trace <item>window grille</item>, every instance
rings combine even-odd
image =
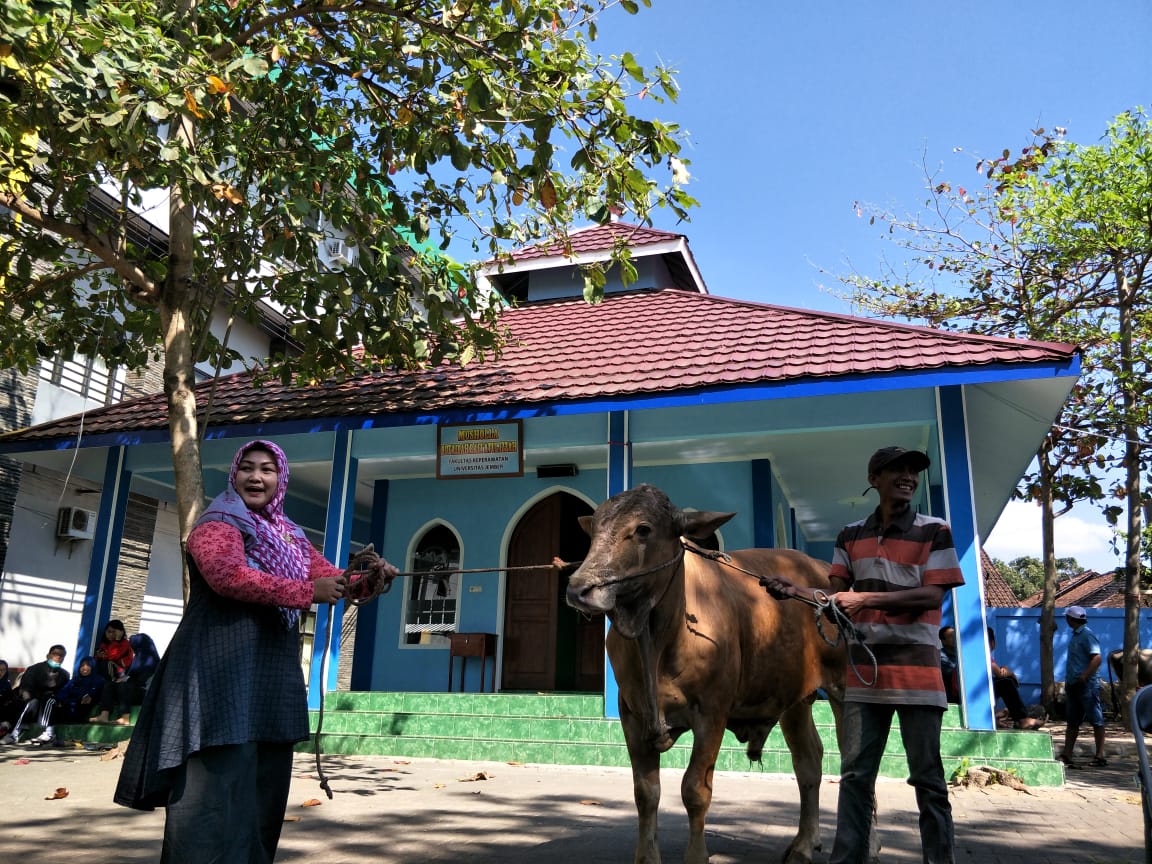
[[[61,355],[57,355],[49,360],[45,360],[41,365],[40,378],[62,389],[79,395],[86,399],[99,402],[104,405],[111,405],[124,399],[124,375],[118,370],[109,371],[101,359],[78,355],[72,359],[66,359]]]
[[[449,633],[456,632],[460,577],[459,573],[447,572],[459,569],[460,551],[458,542],[452,531],[442,524],[428,530],[421,539],[415,552],[412,570],[422,574],[409,577],[405,623],[405,644],[429,644],[444,640]],[[443,576],[437,576],[438,571],[445,571]]]

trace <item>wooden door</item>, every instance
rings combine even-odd
[[[604,616],[585,617],[566,605],[564,596],[568,578],[551,570],[510,571],[506,578],[502,690],[555,690],[602,691],[604,678]],[[558,493],[539,502],[524,515],[514,530],[509,549],[508,566],[513,567],[550,562],[557,555],[567,561],[580,561],[587,553],[590,541],[577,522],[579,516],[592,513],[590,506],[568,493]]]
[[[555,591],[556,577],[553,570],[510,570],[506,578],[502,690],[555,690],[556,631],[557,609]],[[561,508],[558,496],[553,495],[539,502],[527,512],[516,527],[509,547],[508,566],[512,568],[550,562],[557,553]]]

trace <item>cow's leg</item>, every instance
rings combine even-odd
[[[632,770],[634,794],[638,817],[638,833],[634,864],[661,864],[657,832],[658,807],[661,793],[660,776],[660,754],[652,747],[645,719],[632,711],[621,700],[619,710]]]
[[[811,703],[806,700],[794,705],[781,716],[780,727],[792,757],[793,767],[800,793],[800,812],[798,832],[786,851],[783,861],[787,864],[811,864],[813,854],[821,848],[819,817],[819,797],[822,774],[823,745],[813,720]]]
[[[641,678],[644,683],[643,697],[643,720],[645,739],[657,753],[663,753],[670,749],[674,743],[660,707],[658,692],[658,673],[656,653],[651,633],[646,627],[635,639],[641,668]]]
[[[685,864],[709,864],[705,836],[705,822],[712,798],[714,769],[725,730],[722,718],[715,716],[710,718],[703,718],[693,725],[693,747],[689,762],[682,780],[681,794],[687,812],[689,827],[689,840],[685,855]]]

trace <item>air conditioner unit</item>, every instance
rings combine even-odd
[[[76,507],[65,507],[58,511],[56,537],[72,540],[93,539],[95,535],[96,521],[96,512]]]
[[[328,261],[328,266],[335,268],[342,268],[346,267],[351,263],[354,254],[353,249],[348,246],[342,239],[334,238],[325,240],[325,250]]]

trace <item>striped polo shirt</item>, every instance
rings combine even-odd
[[[842,529],[836,543],[830,575],[846,582],[852,589],[863,592],[891,592],[935,584],[949,589],[964,583],[949,525],[940,519],[907,510],[881,534],[879,511]],[[875,686],[869,686],[848,670],[846,700],[862,702],[948,707],[940,667],[938,631],[942,620],[940,607],[915,613],[901,613],[870,609],[861,610],[852,621],[877,660]],[[852,658],[864,681],[871,681],[871,660],[861,646],[852,643]]]

